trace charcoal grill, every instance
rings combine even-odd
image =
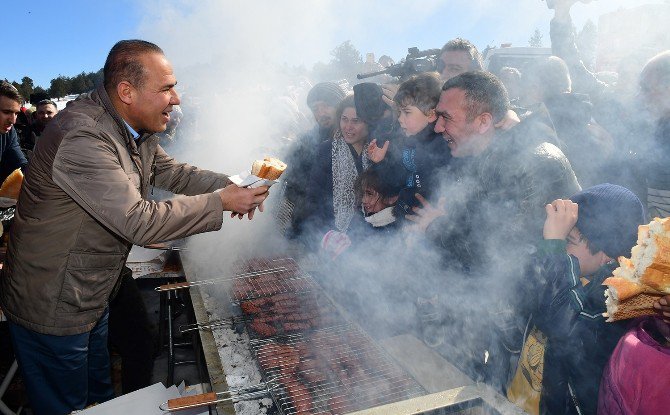
[[[396,351],[390,354],[356,325],[343,319],[340,324],[294,334],[285,334],[264,338],[255,337],[249,329],[250,316],[238,316],[211,321],[207,318],[199,319],[200,324],[189,329],[199,329],[203,339],[209,338],[213,350],[206,345],[205,354],[212,353],[224,362],[221,348],[217,353],[214,339],[225,340],[223,347],[227,350],[232,347],[251,350],[252,356],[244,358],[246,362],[255,363],[260,369],[260,375],[253,382],[271,397],[281,415],[300,415],[311,405],[311,414],[335,414],[356,412],[375,414],[493,414],[522,413],[504,398],[480,385],[469,383],[461,387],[447,386],[454,389],[435,389],[400,359]],[[238,264],[233,270],[238,275],[228,281],[240,280],[248,283],[250,279],[280,265],[291,269],[296,261],[285,259],[287,263],[275,260],[256,260]],[[268,345],[287,346],[301,351],[306,343],[311,350],[341,349],[341,353],[319,358],[320,364],[310,366],[310,362],[317,360],[314,353],[296,357],[284,356],[285,352],[269,351]],[[279,272],[284,279],[298,278],[310,281],[310,289],[303,292],[307,295],[320,295],[330,299],[313,280],[296,266],[292,272]],[[236,295],[230,284],[229,299],[235,305],[273,295],[251,289]],[[223,382],[227,382],[227,373],[221,373],[212,377],[214,390],[230,389]],[[238,334],[223,325],[244,322],[251,338]],[[244,407],[222,406],[216,406],[220,414],[244,413]],[[350,360],[368,362],[359,370],[351,370],[345,362]],[[295,293],[295,286],[283,286],[271,291],[279,293]],[[210,402],[232,401],[226,396],[217,401],[218,394],[209,394]],[[226,307],[225,302],[215,307],[239,314],[239,309]],[[338,372],[350,372],[343,380],[337,376]],[[200,290],[192,290],[191,295],[200,298]],[[435,367],[431,367],[436,371],[432,376],[445,376]],[[226,363],[225,367],[235,372],[235,365]],[[187,275],[190,267],[187,260],[184,265]],[[205,294],[205,303],[214,299]],[[482,397],[485,392],[496,399]],[[207,312],[208,317],[212,314],[219,316],[218,312]],[[412,349],[414,354],[425,353]],[[324,366],[330,370],[322,374]],[[431,401],[430,406],[422,400]],[[430,400],[441,400],[439,404]]]

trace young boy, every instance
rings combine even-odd
[[[601,184],[579,192],[568,200],[556,200],[546,206],[547,217],[543,231],[544,239],[539,245],[533,264],[535,280],[531,281],[539,296],[531,296],[537,303],[530,306],[534,326],[529,322],[530,331],[524,341],[517,370],[507,392],[508,398],[532,414],[596,414],[599,384],[605,363],[625,329],[625,323],[606,323],[602,313],[606,311],[603,282],[618,266],[617,257],[630,255],[631,248],[636,244],[638,226],[645,222],[645,213],[641,201],[629,190],[612,184]]]
[[[381,147],[377,146],[376,140],[373,139],[368,148],[368,158],[375,163],[390,162],[402,165],[404,169],[405,187],[401,190],[396,207],[397,217],[403,217],[407,214],[413,214],[411,208],[418,203],[414,195],[418,193],[428,200],[435,191],[438,185],[437,170],[446,166],[451,158],[450,150],[441,135],[434,132],[436,117],[435,108],[439,100],[442,84],[437,73],[422,73],[413,76],[401,84],[394,98],[398,111],[398,121],[405,136],[392,142],[388,141]]]

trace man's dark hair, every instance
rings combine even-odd
[[[55,107],[57,110],[57,106],[55,102],[49,99],[45,99],[40,101],[36,104],[35,103],[36,108],[39,108],[40,106],[47,105],[51,105]]]
[[[153,43],[142,40],[132,39],[134,40],[123,40],[116,43],[110,51],[106,60],[103,71],[105,89],[110,92],[122,81],[130,82],[134,87],[138,88],[142,87],[146,77],[145,69],[141,61],[142,54],[154,53],[163,54],[162,49]]]
[[[2,80],[4,81],[0,81],[0,96],[4,96],[12,100],[17,102],[21,105],[23,104],[24,100],[17,89],[9,82]]]
[[[444,91],[454,88],[458,88],[465,92],[465,108],[468,122],[472,122],[477,116],[483,113],[491,113],[494,123],[498,123],[509,109],[509,100],[507,92],[501,81],[494,75],[488,72],[482,71],[471,71],[459,75],[446,81],[442,89]]]
[[[475,45],[469,41],[460,37],[450,40],[441,48],[440,55],[448,51],[462,51],[468,53],[470,57],[470,70],[483,70],[483,66],[482,57]]]
[[[441,81],[438,74],[434,72],[425,72],[420,74],[414,75],[401,84],[394,98],[395,103],[401,106],[415,106],[421,110],[426,115],[430,110],[435,109],[439,100],[441,89]]]
[[[555,56],[550,56],[529,66],[527,71],[528,83],[536,86],[541,89],[542,94],[545,99],[571,91],[571,80],[568,67],[564,60]]]

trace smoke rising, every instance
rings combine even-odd
[[[519,38],[516,30],[523,30],[523,45],[535,26],[547,31],[551,13],[539,1],[499,2],[491,0],[446,2],[432,1],[411,5],[398,1],[380,3],[356,2],[224,2],[208,0],[199,2],[146,2],[146,9],[153,12],[142,25],[141,36],[162,46],[174,67],[183,101],[184,120],[178,131],[179,140],[169,152],[179,159],[207,169],[233,174],[249,169],[253,160],[268,155],[283,156],[295,134],[307,130],[313,119],[304,106],[304,98],[310,86],[288,68],[328,60],[328,51],[348,38],[356,45],[371,45],[379,55],[393,49],[397,59],[409,45],[424,48],[441,47],[448,39],[458,36],[469,38],[472,32],[455,33],[439,21],[444,12],[463,13],[465,25],[478,31],[484,16],[498,16],[497,23],[482,30],[495,34],[491,41]],[[460,269],[444,269],[443,253],[424,241],[409,242],[401,233],[393,240],[378,238],[354,245],[335,261],[319,256],[312,258],[318,265],[315,276],[374,335],[382,337],[410,331],[418,336],[417,297],[429,298],[438,291],[437,308],[443,310],[439,317],[447,339],[456,337],[460,340],[442,352],[457,360],[475,359],[472,353],[488,348],[487,339],[495,343],[484,320],[519,337],[527,321],[508,315],[511,300],[535,295],[519,288],[523,258],[533,250],[511,250],[508,235],[527,232],[528,240],[541,239],[541,224],[534,215],[510,219],[510,227],[477,229],[482,233],[480,252],[489,256],[476,278]],[[281,238],[274,225],[273,210],[277,208],[281,184],[273,186],[264,212],[250,221],[224,218],[223,230],[190,238],[190,257],[198,266],[198,277],[205,279],[229,274],[230,264],[239,257],[294,255],[293,247]],[[475,185],[464,183],[452,185],[447,177],[445,193],[450,195],[448,211],[470,198]],[[513,206],[492,205],[479,209],[487,224],[499,224],[501,211],[523,215]],[[406,31],[419,22],[436,25],[434,38],[416,39]],[[602,0],[591,5],[602,10],[630,2]],[[391,31],[404,42],[400,45],[386,45],[382,35]],[[588,5],[574,8],[575,22],[583,24],[582,12]],[[363,37],[377,39],[358,44]],[[549,46],[549,35],[545,35],[545,46]],[[516,281],[503,278],[515,274]],[[301,108],[303,117],[295,112]]]

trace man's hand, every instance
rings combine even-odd
[[[389,107],[395,111],[397,111],[396,104],[394,98],[399,88],[399,84],[381,84],[382,92],[382,99]]]
[[[409,229],[417,232],[424,233],[430,224],[439,217],[446,215],[446,198],[440,198],[438,202],[437,207],[433,207],[424,197],[417,193],[416,192],[415,196],[422,206],[421,208],[417,207],[412,208],[414,215],[406,215],[405,218],[415,223]]]
[[[375,138],[368,144],[367,155],[368,159],[375,163],[379,163],[384,159],[388,149],[389,145],[388,139],[381,148],[377,146]]]
[[[494,125],[495,128],[500,129],[507,131],[519,123],[521,122],[517,114],[512,110],[508,110],[505,115],[501,121]]]
[[[665,295],[667,296],[661,297],[658,301],[654,303],[654,307],[661,316],[666,323],[670,324],[670,295]]]
[[[237,216],[241,219],[247,213],[250,220],[253,218],[256,207],[262,212],[263,210],[263,203],[269,194],[268,190],[268,186],[263,186],[256,188],[241,188],[234,184],[232,184],[219,191],[219,195],[221,199],[224,211],[231,211],[231,217]]]
[[[570,200],[557,199],[550,204],[546,204],[545,208],[547,215],[547,219],[545,220],[543,232],[544,239],[566,239],[571,230],[574,228],[578,218],[578,205]]]

